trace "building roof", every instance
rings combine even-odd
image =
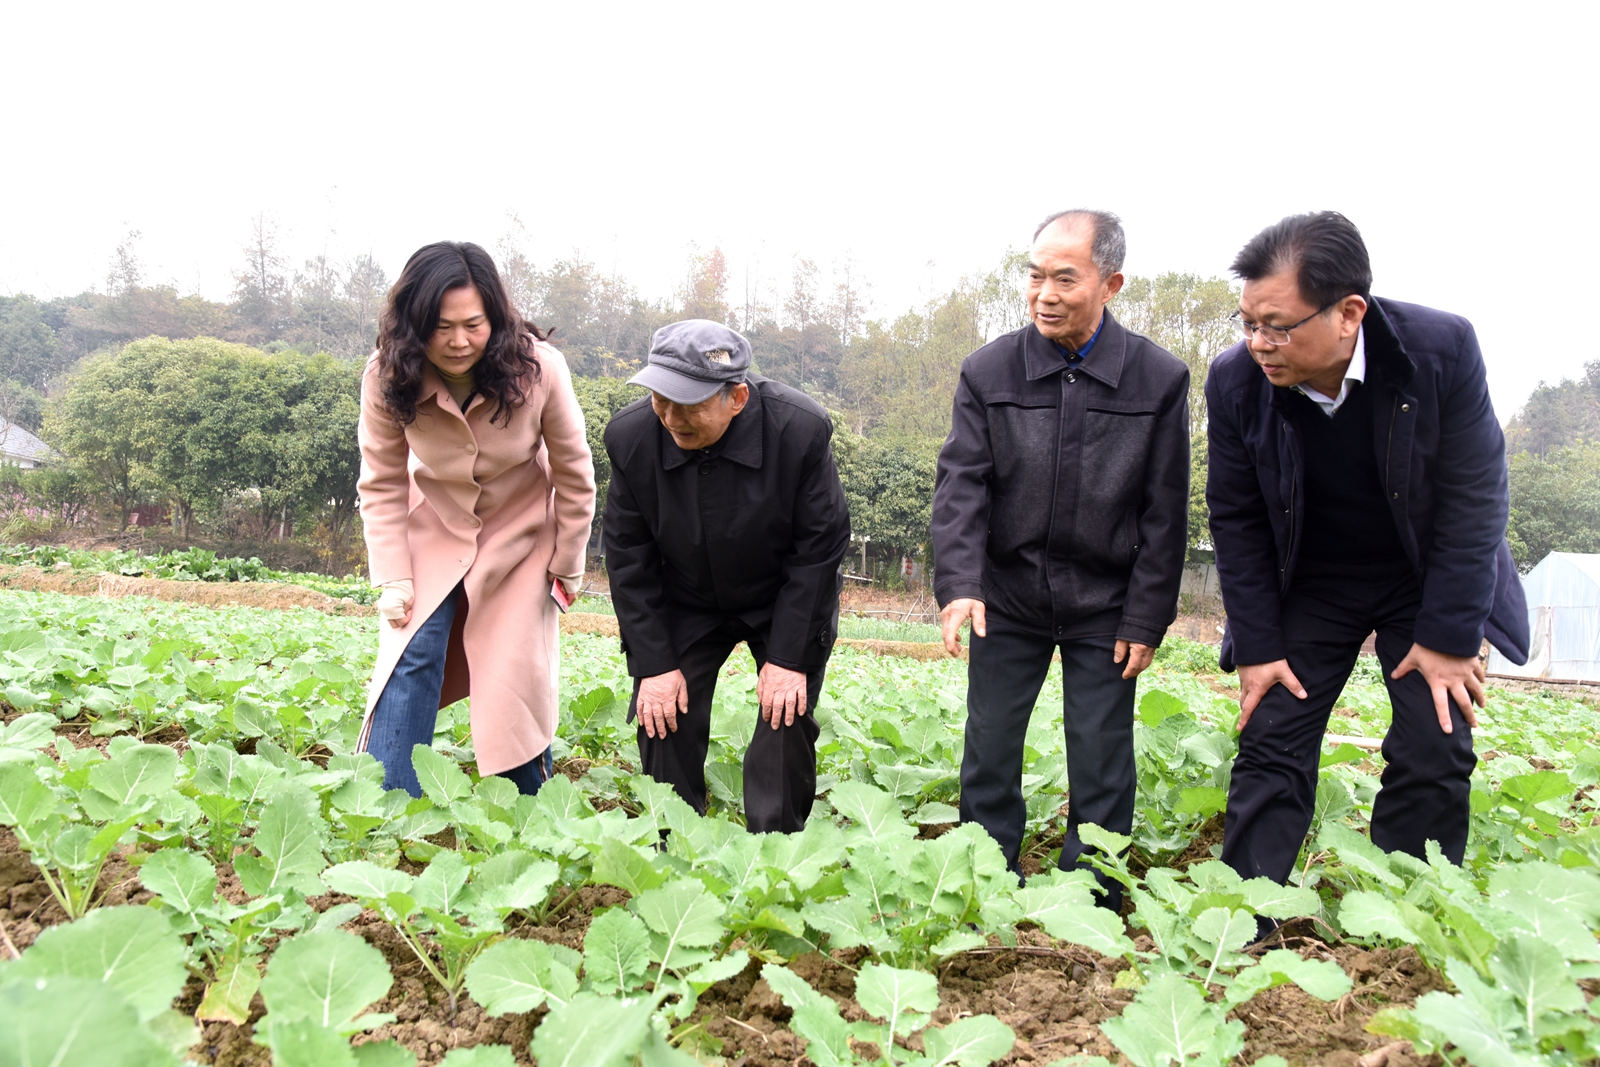
[[[41,463],[51,456],[51,451],[47,445],[37,437],[22,427],[8,422],[0,416],[0,461]]]

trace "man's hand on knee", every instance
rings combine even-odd
[[[1299,699],[1307,699],[1307,693],[1290,668],[1285,658],[1268,663],[1249,665],[1240,664],[1237,668],[1240,685],[1240,702],[1241,712],[1238,728],[1243,731],[1260,702],[1273,686],[1281,684]]]
[[[775,729],[782,725],[793,725],[796,716],[804,716],[807,709],[807,676],[802,672],[791,670],[769,662],[762,667],[758,679],[757,689],[761,718]]]
[[[983,601],[972,598],[958,598],[946,605],[940,612],[943,642],[948,654],[953,657],[959,655],[961,646],[959,631],[961,624],[970,618],[972,632],[978,637],[986,637],[986,607]]]
[[[637,716],[649,738],[663,739],[669,731],[677,732],[677,716],[687,712],[687,690],[685,678],[679,669],[671,672],[642,679],[635,707]]]
[[[1474,706],[1483,707],[1486,699],[1484,685],[1486,673],[1477,656],[1457,657],[1438,652],[1414,643],[1406,656],[1390,676],[1397,680],[1414,671],[1419,671],[1432,693],[1438,721],[1443,732],[1447,734],[1454,732],[1448,704],[1453,697],[1470,727],[1477,727],[1478,721]]]
[[[1122,675],[1123,680],[1133,679],[1149,667],[1153,659],[1155,649],[1151,646],[1117,639],[1114,648],[1114,662],[1120,664],[1127,662]]]

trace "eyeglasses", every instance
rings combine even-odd
[[[1292,325],[1284,327],[1253,323],[1243,320],[1239,312],[1235,312],[1231,317],[1238,332],[1247,343],[1255,332],[1259,332],[1266,342],[1274,346],[1284,346],[1292,340],[1291,332],[1322,314],[1334,305],[1336,301],[1322,307],[1312,314]]]

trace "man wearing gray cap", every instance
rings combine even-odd
[[[759,719],[744,761],[745,816],[750,831],[802,830],[815,795],[815,708],[836,634],[842,558],[850,540],[847,506],[831,452],[832,421],[817,403],[793,388],[750,373],[751,353],[747,339],[721,323],[698,319],[674,323],[655,332],[647,367],[631,380],[653,394],[616,412],[603,435],[612,470],[605,510],[603,540],[611,592],[634,689],[630,718],[637,714],[642,769],[704,814],[707,800],[704,772],[716,675],[738,642],[746,642],[758,667]]]

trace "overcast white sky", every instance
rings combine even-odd
[[[1104,206],[1122,214],[1130,237],[1129,271],[1221,274],[1246,238],[1286,213],[1336,207],[1361,225],[1373,257],[1378,293],[1459,312],[1478,325],[1497,411],[1507,419],[1537,383],[1575,375],[1594,357],[1598,7],[1592,3],[1505,4],[943,3],[360,4],[8,4],[0,88],[10,134],[0,174],[0,291],[56,296],[103,284],[112,249],[133,228],[150,279],[225,299],[254,213],[275,215],[291,258],[372,251],[393,275],[416,246],[445,237],[493,244],[519,215],[540,262],[581,248],[603,267],[616,266],[649,296],[670,294],[691,243],[726,250],[738,288],[746,266],[785,276],[796,252],[824,264],[850,252],[873,284],[874,313],[892,314],[1026,242],[1038,217],[1067,205]]]

